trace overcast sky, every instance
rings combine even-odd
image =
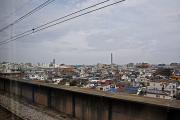
[[[39,62],[50,63],[54,57],[57,63],[74,64],[87,64],[106,63],[110,63],[110,53],[113,52],[114,63],[121,64],[132,62],[165,63],[176,62],[180,62],[180,0],[127,0],[124,2],[116,5],[81,17],[56,26],[23,38],[19,39],[16,41],[0,46],[0,61],[23,62],[31,62],[35,63]],[[0,42],[14,35],[33,28],[34,27],[38,26],[74,11],[81,9],[104,0],[55,0],[55,1],[34,14],[28,17],[11,28],[0,33]],[[47,0],[0,0],[0,28],[7,25]],[[110,0],[113,2],[119,0]]]

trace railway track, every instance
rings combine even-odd
[[[24,120],[20,118],[10,112],[1,106],[0,107],[0,120]]]

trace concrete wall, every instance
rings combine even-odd
[[[21,96],[29,101],[35,102],[34,101],[34,97],[33,90],[33,86],[31,85],[27,85],[23,83],[21,87]]]
[[[80,94],[75,97],[75,115],[76,117],[81,119],[84,120],[107,120],[109,119],[108,115],[109,117],[109,105],[108,100],[107,100],[102,97],[91,96],[89,95]]]
[[[45,105],[43,106],[48,106],[48,90],[47,92],[48,89],[44,87],[37,86],[33,86],[33,88],[32,88],[34,91],[34,102],[38,104]]]
[[[166,110],[161,108],[162,107],[157,107],[144,104],[139,104],[126,101],[113,101],[112,104],[112,120],[118,120],[120,118],[123,120],[166,120]]]
[[[5,87],[4,89],[4,80],[0,80],[0,90],[3,91],[4,91]]]
[[[59,90],[53,89],[51,91],[51,101],[50,106],[54,109],[59,111],[62,112],[72,115],[73,115],[73,102],[72,95],[71,93],[66,91],[62,91],[60,92]]]
[[[123,100],[119,100],[103,96],[92,95],[79,92],[65,90],[59,89],[52,87],[43,86],[39,85],[17,81],[10,80],[1,78],[0,81],[0,90],[7,93],[20,96],[33,103],[41,104],[42,105],[58,111],[61,112],[68,114],[81,120],[121,120],[119,119],[126,120],[179,120],[180,116],[180,114],[179,116],[180,110],[178,109],[171,109],[169,108],[156,105],[147,104],[129,101]]]
[[[11,82],[10,87],[10,89],[11,93],[16,95],[21,96],[21,87],[20,83],[15,82]]]

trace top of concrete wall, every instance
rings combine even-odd
[[[91,89],[75,87],[60,85],[53,84],[49,83],[38,82],[34,82],[26,80],[22,80],[7,78],[2,78],[0,79],[5,79],[13,81],[17,81],[17,82],[29,84],[39,86],[49,87],[51,88],[63,90],[73,92],[82,94],[86,94],[95,96],[108,98],[111,99],[121,100],[126,101],[139,103],[144,104],[148,104],[156,106],[169,108],[180,109],[180,100],[170,100],[154,98],[147,97],[143,97],[135,95],[126,94],[122,93],[117,94],[109,93],[101,91],[99,91]]]

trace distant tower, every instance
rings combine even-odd
[[[55,69],[55,59],[53,59],[53,66]]]
[[[111,52],[111,64],[113,64],[113,54]]]
[[[53,64],[55,64],[55,59],[53,59]]]

